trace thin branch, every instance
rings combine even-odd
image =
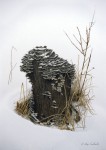
[[[84,52],[82,42],[82,36],[80,31],[78,27],[77,28],[79,34],[80,40],[80,44],[82,52]]]
[[[77,47],[75,43],[73,43],[73,42],[65,31],[64,32],[66,36],[67,36],[69,40],[72,44],[73,46],[74,44],[74,48],[75,46],[77,50],[82,54],[83,54],[81,50]]]
[[[16,63],[13,68],[13,50],[17,51],[17,49],[16,48],[12,46],[11,53],[11,58],[10,67],[10,71],[9,75],[8,84],[12,81],[12,71],[13,71],[17,63]]]
[[[73,35],[73,36],[78,43],[81,44],[80,42],[74,34]]]
[[[91,52],[88,63],[85,75],[83,83],[81,89],[81,93],[84,86],[87,75],[87,72],[89,67],[92,54],[92,50]]]
[[[12,78],[11,74],[12,76],[12,72],[15,68],[17,64],[17,62],[12,68],[12,70],[10,70],[9,77],[8,84],[11,82]]]
[[[25,101],[25,93],[24,88],[24,84],[22,82],[21,86],[21,90],[20,97],[21,100],[22,94]]]

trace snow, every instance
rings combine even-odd
[[[49,57],[48,52],[46,52],[40,55],[40,56],[44,58],[48,58]]]
[[[86,128],[84,130],[82,129],[77,129],[75,132],[63,130],[60,130],[56,128],[45,127],[40,125],[36,125],[31,122],[28,120],[23,118],[15,113],[14,109],[15,103],[19,96],[19,93],[13,93],[15,92],[3,97],[2,101],[0,101],[0,150],[51,150],[68,150],[72,149],[77,150],[105,150],[106,146],[105,142],[106,136],[106,132],[105,128],[106,122],[106,110],[103,110],[100,106],[96,105],[95,109],[98,113],[98,117],[97,115],[89,117],[88,116]]]
[[[0,16],[1,20],[0,27],[0,150],[106,150],[106,68],[106,50],[105,46],[106,34],[106,21],[105,17],[106,11],[106,0],[94,0],[90,1],[80,0],[57,0],[59,1],[48,0],[42,1],[44,0],[22,0],[24,1],[16,0],[5,0],[0,2]],[[25,74],[20,72],[19,68],[21,59],[27,52],[29,50],[36,46],[42,45],[42,46],[46,45],[50,48],[54,50],[60,57],[68,60],[69,62],[71,58],[73,63],[77,63],[77,57],[79,53],[74,48],[68,40],[63,31],[64,29],[72,39],[74,37],[70,35],[76,34],[76,26],[80,27],[82,33],[91,19],[93,13],[95,9],[95,24],[92,30],[91,35],[91,45],[93,49],[92,61],[91,66],[96,67],[93,73],[94,77],[93,80],[95,85],[94,90],[95,98],[91,105],[95,111],[95,115],[87,117],[86,122],[86,129],[78,129],[74,132],[45,127],[34,124],[18,115],[14,111],[15,101],[19,100],[20,92],[20,88],[23,81],[25,86],[26,81]],[[12,77],[12,81],[8,86],[8,78],[10,70],[10,63],[11,47],[13,46],[18,50],[13,52],[13,66],[17,63],[16,67],[14,69]]]

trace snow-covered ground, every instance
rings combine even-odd
[[[106,145],[105,141],[106,137],[106,132],[105,128],[106,122],[106,111],[96,105],[95,109],[98,114],[89,118],[90,117],[87,118],[86,127],[83,131],[83,129],[78,129],[74,132],[70,131],[60,130],[55,128],[45,127],[33,124],[33,123],[25,119],[18,115],[14,112],[14,108],[16,100],[18,97],[19,93],[14,93],[14,92],[10,94],[3,97],[2,101],[0,101],[0,150],[68,150],[72,149],[77,150],[104,150],[106,149]]]
[[[83,0],[56,0],[58,1],[50,0],[0,0],[0,150],[106,150],[106,93],[106,53],[105,43],[106,37],[106,23],[105,19],[106,9],[106,1],[102,0],[91,0],[87,1]],[[91,45],[93,49],[92,61],[91,65],[95,67],[95,69],[93,72],[95,89],[94,87],[95,100],[91,103],[95,111],[95,116],[88,116],[86,120],[86,129],[78,129],[74,132],[62,130],[35,125],[31,122],[25,119],[18,115],[14,112],[15,102],[20,96],[20,88],[22,81],[24,84],[26,83],[25,74],[20,72],[19,68],[21,59],[27,51],[31,49],[36,46],[45,45],[54,50],[61,57],[70,61],[71,58],[74,63],[78,62],[77,61],[77,57],[78,53],[76,50],[69,42],[63,31],[64,30],[72,37],[71,35],[76,33],[76,26],[79,26],[82,32],[84,32],[84,29],[91,19],[93,13],[95,9],[95,24],[92,30],[91,35]],[[13,45],[18,51],[13,50],[13,65],[17,64],[13,72],[12,81],[8,86],[8,80],[10,68],[10,61],[11,49]]]

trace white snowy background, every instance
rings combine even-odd
[[[0,0],[0,150],[106,150],[106,42],[106,22],[105,18],[106,10],[106,0]],[[77,63],[77,58],[78,52],[71,44],[65,35],[63,31],[64,30],[68,33],[71,38],[76,32],[76,28],[78,25],[82,32],[84,32],[87,24],[88,25],[92,18],[94,12],[95,10],[95,24],[92,29],[91,38],[91,43],[93,50],[92,61],[91,65],[95,67],[95,69],[93,72],[95,89],[94,87],[95,100],[91,103],[95,111],[95,115],[86,118],[86,129],[77,130],[74,132],[66,131],[39,126],[34,124],[29,121],[24,119],[16,114],[13,110],[14,110],[15,101],[19,99],[21,82],[25,83],[25,74],[21,72],[19,67],[20,65],[21,59],[28,50],[30,50],[36,46],[42,46],[46,45],[50,48],[54,50],[60,56],[70,61],[72,59],[73,63]],[[18,50],[13,52],[13,66],[16,62],[17,64],[13,72],[12,82],[8,86],[8,82],[10,67],[10,61],[11,49],[13,45]]]

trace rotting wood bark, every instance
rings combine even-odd
[[[55,114],[59,114],[64,108],[66,104],[66,97],[67,95],[67,100],[68,100],[70,95],[71,89],[71,85],[74,78],[75,70],[74,66],[73,64],[69,64],[68,61],[61,58],[52,50],[47,48],[46,46],[42,47],[42,46],[37,47],[29,51],[22,59],[21,71],[26,72],[26,77],[28,78],[32,85],[32,97],[31,97],[29,106],[30,112],[31,115],[36,118],[36,117],[40,120]],[[66,96],[65,94],[64,90],[64,86],[65,84],[66,91]]]

